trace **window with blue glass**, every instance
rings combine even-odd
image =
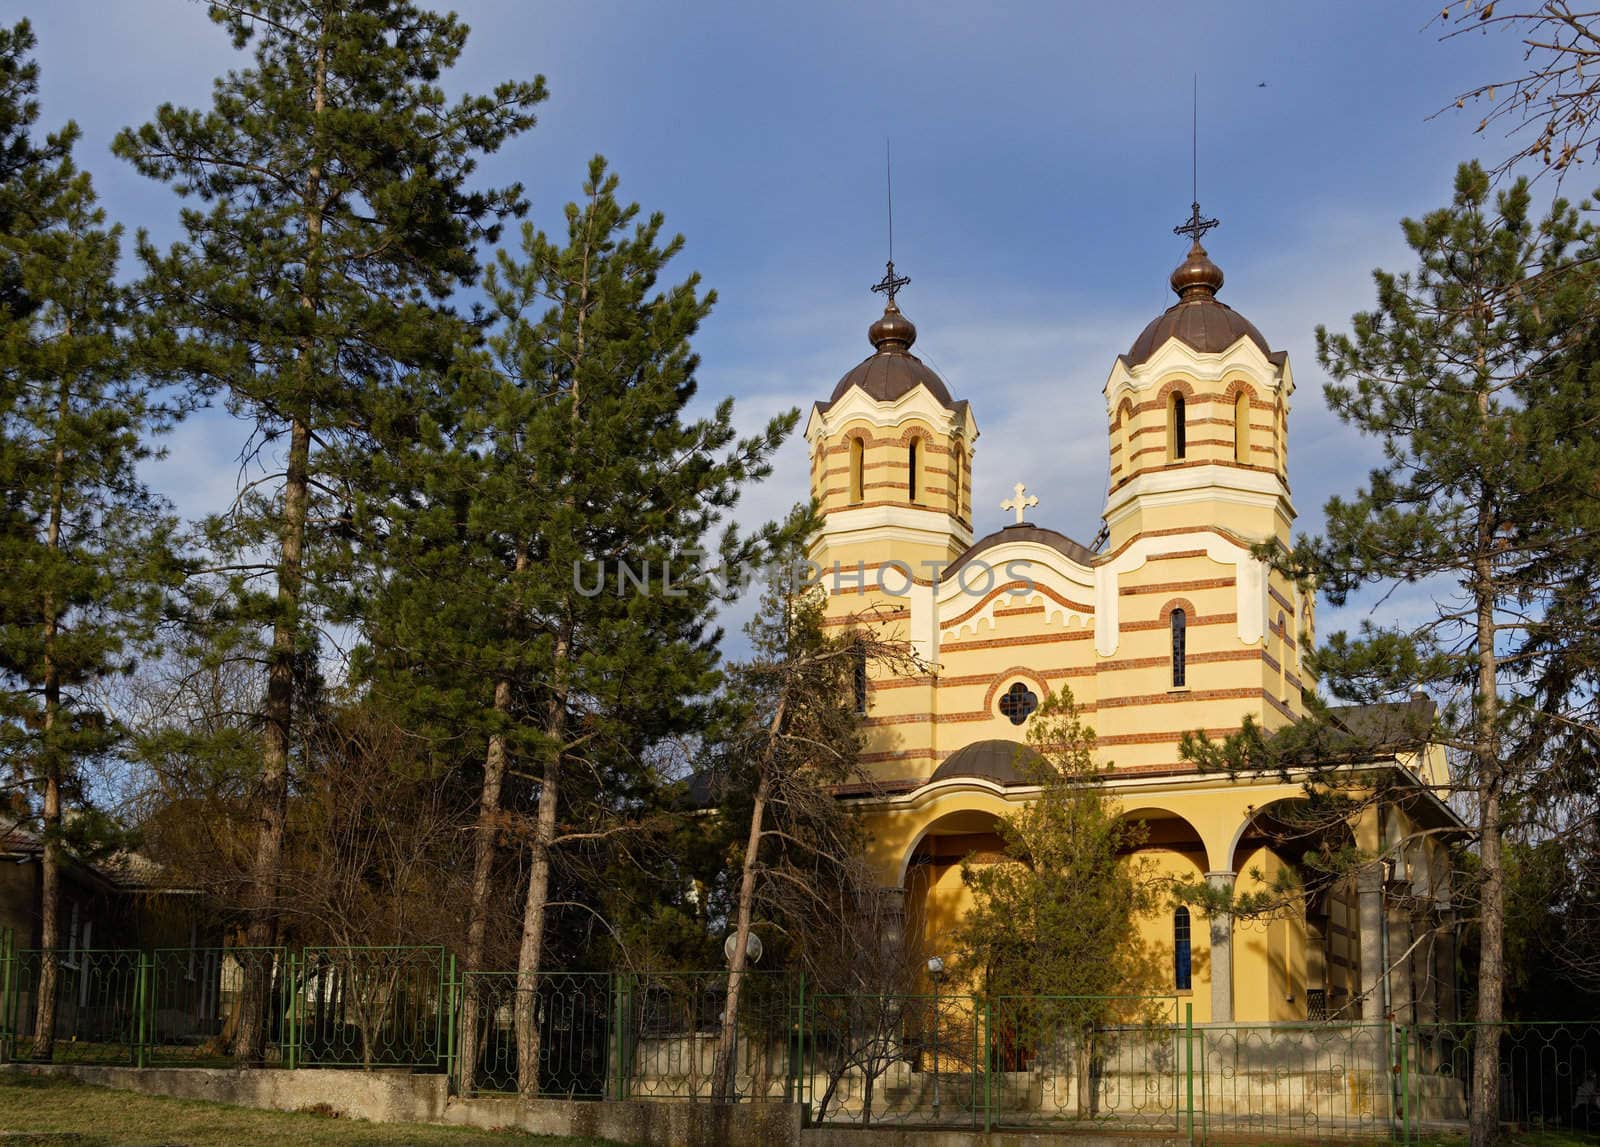
[[[1191,947],[1190,914],[1188,908],[1180,906],[1175,910],[1173,922],[1175,989],[1188,991],[1191,987]]]

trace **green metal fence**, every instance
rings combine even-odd
[[[613,1065],[617,1082],[614,1094],[629,1098],[712,1098],[716,1088],[715,1075],[722,1050],[723,1015],[727,999],[727,972],[632,973],[616,978],[616,1043]],[[782,1100],[796,1095],[799,1060],[795,1045],[803,980],[779,972],[745,972],[742,977],[737,1023],[726,1048],[732,1061],[732,1098],[744,1101]]]
[[[1401,1042],[1391,1024],[1349,1023],[1207,1025],[1196,1030],[1199,1052],[1195,1070],[1201,1132],[1282,1136],[1289,1138],[1338,1138],[1393,1134],[1406,1128],[1399,1057]]]
[[[805,1099],[816,1122],[882,1126],[922,1123],[982,1128],[991,1109],[991,1018],[983,1001],[968,995],[883,993],[870,995],[820,994],[806,1001],[801,1040],[804,1051],[802,1076]]]
[[[78,950],[55,952],[56,978],[53,1060],[57,1062],[136,1064],[147,972],[141,952],[121,950]],[[36,1056],[41,983],[50,954],[39,950],[10,951],[0,978],[6,989],[0,1008],[1,1043],[10,1057],[25,1061]]]
[[[369,946],[305,948],[289,996],[289,1014],[284,1018],[291,1031],[294,1063],[310,1066],[408,1067],[425,1070],[446,1068],[452,1004],[453,962],[442,947]]]
[[[246,985],[255,976],[271,987],[261,1000],[262,1014],[256,1018],[266,1031],[265,1063],[286,1066],[285,1050],[291,1033],[287,1022],[294,970],[298,963],[291,952],[278,948],[212,947],[157,950],[148,957],[150,1003],[145,1030],[144,1062],[167,1066],[233,1066],[236,1062],[234,1038],[250,1005]]]
[[[907,1127],[1157,1130],[1203,1141],[1215,1135],[1258,1140],[1389,1138],[1413,1141],[1463,1129],[1474,1055],[1491,1038],[1499,1070],[1499,1118],[1525,1128],[1600,1136],[1600,1022],[1402,1025],[1361,1023],[1193,1024],[1192,1007],[1173,997],[1112,998],[808,993],[804,976],[757,971],[745,974],[736,1029],[723,1039],[727,972],[545,973],[531,990],[519,990],[515,973],[457,974],[453,958],[439,947],[222,948],[59,952],[53,1054],[55,1062],[205,1066],[233,1064],[233,1041],[251,997],[262,999],[267,1065],[446,1071],[462,1092],[515,1092],[519,1089],[518,1014],[536,1021],[538,1094],[553,1097],[704,1101],[716,1098],[718,1065],[731,1055],[733,1100],[801,1102],[811,1123]],[[0,934],[0,1060],[34,1058],[45,952],[16,949],[9,934]],[[269,985],[263,996],[246,993],[246,983]]]
[[[1054,1126],[1113,1120],[1125,1126],[1177,1129],[1182,1123],[1184,1087],[1183,1033],[1177,997],[999,996],[989,1006],[989,1121],[999,1126]]]
[[[1600,1136],[1600,1022],[1513,1022],[1500,1026],[1494,1040],[1499,1080],[1499,1112],[1501,1121],[1536,1130],[1568,1130]],[[1474,1056],[1490,1029],[1474,1023],[1416,1025],[1402,1029],[1404,1070],[1402,1113],[1408,1130],[1417,1135],[1451,1128],[1466,1118]]]
[[[611,975],[600,973],[554,973],[540,976],[534,989],[519,990],[517,973],[484,972],[464,974],[460,989],[460,1053],[464,1063],[471,1057],[471,1074],[462,1074],[463,1089],[478,1092],[515,1092],[519,1090],[517,1015],[520,1006],[537,1022],[538,1094],[563,1098],[601,1098],[613,1093],[611,1054],[615,1021]]]

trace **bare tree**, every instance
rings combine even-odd
[[[1513,150],[1492,169],[1502,173],[1527,160],[1561,176],[1590,156],[1600,160],[1600,8],[1590,9],[1561,0],[1451,0],[1435,18],[1446,40],[1492,29],[1515,37],[1524,46],[1523,67],[1463,90],[1435,116],[1454,110],[1482,115],[1476,131],[1483,134],[1492,126],[1501,127]]]
[[[749,794],[748,830],[741,856],[726,997],[714,1073],[714,1095],[727,1102],[736,1098],[734,1052],[741,993],[747,969],[749,941],[758,901],[766,901],[776,921],[839,908],[838,890],[857,878],[860,846],[855,823],[834,795],[834,785],[862,778],[859,771],[860,727],[869,665],[891,673],[914,671],[917,661],[904,642],[884,636],[875,614],[862,614],[849,627],[829,626],[822,593],[792,593],[775,581],[764,594],[761,611],[749,627],[755,656],[733,673],[733,695],[739,700],[741,717],[721,754],[731,792]]]

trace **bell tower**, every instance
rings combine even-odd
[[[1127,354],[1119,356],[1105,387],[1110,443],[1110,485],[1104,516],[1110,551],[1136,536],[1211,522],[1252,543],[1276,537],[1287,545],[1295,514],[1288,489],[1286,440],[1288,401],[1294,387],[1286,353],[1273,351],[1253,324],[1216,298],[1225,278],[1199,241],[1216,220],[1202,220],[1196,204],[1191,221],[1176,231],[1193,236],[1188,256],[1169,278],[1178,301],[1146,327]]]
[[[1216,221],[1202,218],[1197,203],[1188,222],[1174,230],[1190,239],[1188,254],[1169,279],[1178,301],[1150,322],[1113,366],[1104,388],[1109,432],[1109,488],[1103,517],[1107,541],[1097,565],[1097,644],[1106,703],[1096,731],[1109,740],[1150,734],[1150,718],[1127,706],[1126,697],[1158,698],[1167,737],[1191,728],[1235,728],[1246,714],[1271,729],[1303,715],[1301,652],[1312,631],[1311,596],[1253,554],[1253,546],[1274,539],[1288,547],[1295,515],[1287,479],[1287,415],[1294,384],[1286,353],[1272,350],[1256,326],[1217,298],[1225,278],[1200,241]],[[1155,666],[1143,677],[1123,665]]]
[[[894,295],[910,280],[895,275],[892,260],[883,281],[873,288],[888,295],[883,313],[867,330],[874,352],[842,377],[827,402],[815,404],[805,431],[810,454],[810,489],[824,524],[813,540],[809,556],[831,578],[836,567],[849,578],[864,569],[867,591],[878,585],[880,567],[902,564],[919,583],[928,581],[971,544],[971,469],[977,428],[966,402],[953,400],[942,378],[910,351],[918,336],[915,326],[899,309]],[[905,575],[896,570],[892,585],[904,586]]]

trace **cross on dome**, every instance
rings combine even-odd
[[[895,307],[895,297],[899,290],[910,284],[911,280],[908,276],[896,276],[894,263],[891,258],[887,263],[886,272],[883,278],[870,288],[874,292],[887,294],[887,306],[891,308]]]
[[[999,506],[1004,510],[1011,510],[1015,512],[1017,525],[1024,524],[1024,515],[1026,510],[1040,504],[1037,496],[1026,494],[1026,485],[1020,482],[1013,487],[1014,497],[1003,501]]]
[[[1220,225],[1220,221],[1215,218],[1203,218],[1199,205],[1197,201],[1192,203],[1192,210],[1190,219],[1173,229],[1175,234],[1190,237],[1195,247],[1199,247],[1201,239],[1206,232]]]

